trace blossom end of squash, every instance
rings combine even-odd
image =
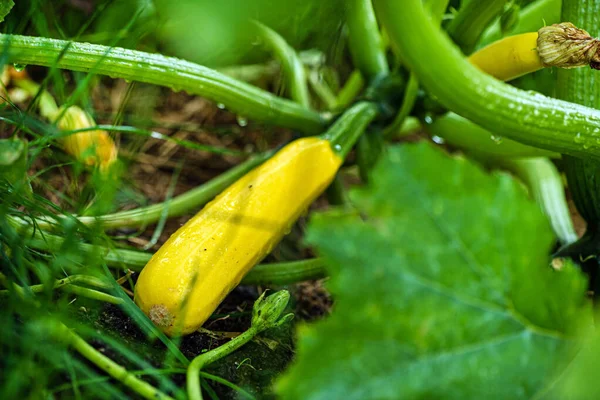
[[[589,66],[594,69],[600,69],[600,40],[591,36],[588,32],[582,29],[578,28],[570,22],[565,22],[543,27],[538,31],[537,50],[543,65],[546,67],[550,67],[554,66],[567,69],[585,66]]]
[[[161,304],[155,304],[149,308],[147,315],[152,322],[163,331],[172,326],[173,325],[174,317],[165,305]]]

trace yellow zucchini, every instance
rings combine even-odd
[[[507,37],[495,42],[469,56],[469,61],[483,71],[495,77],[500,80],[507,81],[538,70],[544,68],[537,51],[537,46],[538,32],[533,32]]]
[[[268,253],[290,229],[295,221],[325,189],[332,182],[350,146],[376,114],[375,106],[369,103],[359,103],[349,111],[322,137],[302,138],[287,145],[266,162],[248,173],[228,188],[171,236],[168,240],[154,255],[142,271],[135,286],[135,302],[161,330],[170,335],[187,334],[197,330],[206,320],[230,291],[240,282],[244,275]]]
[[[483,71],[503,81],[511,80],[546,67],[575,68],[585,66],[600,69],[600,40],[591,37],[588,32],[567,22],[543,27],[536,32],[525,33],[504,38],[493,43],[476,52],[469,57],[469,61]]]
[[[63,149],[83,163],[90,166],[97,165],[101,170],[105,170],[116,161],[118,153],[117,148],[113,140],[107,132],[103,130],[91,130],[73,134],[65,137],[61,141]],[[97,125],[93,118],[85,111],[77,106],[69,106],[57,123],[57,127],[62,131],[75,130],[89,128]],[[60,116],[62,109],[58,109],[53,119]]]

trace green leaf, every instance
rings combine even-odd
[[[600,362],[597,355],[600,354],[600,332],[590,329],[581,350],[558,381],[542,396],[538,399],[551,400],[579,400],[596,399],[600,398],[600,386],[595,383],[597,372],[600,367]]]
[[[547,221],[519,184],[507,174],[488,174],[467,160],[451,157],[425,143],[391,148],[374,168],[369,187],[351,193],[360,215],[337,210],[315,216],[310,223],[308,240],[326,260],[331,277],[329,287],[336,300],[333,315],[328,319],[299,331],[297,361],[278,383],[277,389],[283,398],[322,399],[436,399],[530,399],[555,373],[561,360],[576,341],[572,339],[580,323],[590,320],[585,298],[586,280],[576,267],[568,264],[558,272],[548,266],[548,255],[554,240]]]
[[[13,0],[0,0],[0,22],[3,22],[6,16],[8,15],[15,4]]]

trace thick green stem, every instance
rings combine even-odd
[[[447,37],[427,17],[419,0],[375,0],[376,9],[392,41],[401,51],[407,63],[429,93],[437,97],[444,106],[495,134],[537,147],[582,157],[600,158],[600,111],[516,89],[485,74],[469,63]]]
[[[502,157],[511,158],[540,157],[560,158],[560,154],[522,144],[508,139],[495,137],[488,131],[463,118],[456,114],[452,113],[449,113],[436,119],[430,124],[425,126],[426,130],[431,134],[442,138],[450,145],[469,151],[476,151],[480,154],[490,157],[498,158]]]
[[[202,398],[199,379],[200,371],[203,367],[233,352],[245,344],[258,334],[265,330],[278,327],[288,322],[293,318],[293,314],[282,315],[289,301],[290,295],[288,291],[283,290],[265,298],[265,292],[255,301],[252,314],[251,327],[246,331],[229,342],[204,354],[199,355],[190,363],[187,373],[187,385],[189,398],[192,400],[201,400]]]
[[[124,303],[123,299],[116,297],[100,291],[79,286],[75,285],[67,285],[62,288],[62,290],[84,297],[108,303],[115,304],[119,305]]]
[[[238,349],[247,343],[259,333],[255,327],[250,327],[249,329],[225,344],[216,348],[193,359],[188,368],[187,373],[187,385],[188,395],[190,400],[201,400],[202,398],[201,390],[199,382],[200,375],[200,371],[206,366]]]
[[[286,285],[301,281],[320,279],[326,276],[325,264],[320,258],[283,262],[278,263],[260,264],[254,267],[242,280],[241,284],[252,285]],[[102,246],[83,243],[78,243],[78,250],[85,254],[99,254],[107,265],[137,271],[141,271],[151,258],[153,254],[140,251],[121,249],[112,249]],[[44,251],[57,251],[66,240],[62,237],[42,232],[38,229],[32,234],[31,228],[24,228],[17,219],[9,217],[9,223],[19,230],[21,235],[27,238],[27,245],[32,248]]]
[[[361,74],[359,70],[354,70],[351,74],[346,82],[342,88],[337,95],[337,99],[334,108],[342,109],[350,105],[352,101],[356,98],[363,88],[364,86],[364,79]]]
[[[598,256],[600,247],[597,241],[597,234],[600,227],[600,181],[598,177],[600,173],[600,160],[584,160],[565,156],[565,170],[569,187],[576,206],[582,216],[587,221],[586,238],[582,241],[586,242],[590,241],[592,245],[584,250],[587,254],[579,254],[585,258],[592,254]],[[559,70],[557,74],[557,96],[564,100],[583,105],[596,108],[600,105],[600,76],[597,71],[586,68],[572,70]],[[589,29],[597,25],[597,17],[600,13],[600,0],[564,0],[561,18]]]
[[[533,197],[547,216],[558,239],[564,246],[573,242],[578,238],[574,230],[565,196],[562,179],[554,164],[545,157],[559,158],[560,155],[520,144],[509,140],[499,140],[492,137],[488,132],[467,120],[453,113],[449,113],[426,127],[429,133],[443,138],[448,144],[459,148],[480,161],[486,165],[499,166],[515,173],[528,187]]]
[[[401,128],[405,120],[409,115],[415,103],[417,96],[419,87],[419,83],[415,75],[411,72],[405,91],[401,107],[393,121],[383,132],[384,138],[388,139],[394,136],[396,132]]]
[[[310,98],[304,66],[295,50],[287,43],[283,37],[273,30],[259,22],[254,22],[261,37],[270,48],[280,62],[282,67],[284,77],[286,81],[291,99],[306,108],[310,108]]]
[[[361,102],[356,104],[345,112],[322,136],[325,139],[329,140],[334,150],[339,154],[341,158],[345,158],[352,148],[360,136],[365,130],[371,121],[377,116],[379,111],[376,104],[369,102]]]
[[[23,295],[26,291],[33,293],[39,293],[49,289],[57,289],[67,285],[78,283],[82,283],[87,285],[105,289],[112,289],[114,285],[104,280],[93,276],[85,275],[72,275],[61,279],[57,279],[51,284],[40,284],[28,286],[27,289],[18,285],[14,284],[14,289]],[[0,296],[8,295],[12,290],[0,290]]]
[[[523,33],[537,31],[541,26],[550,25],[561,22],[561,6],[562,0],[541,0],[532,2],[519,13],[519,19],[515,26],[508,32],[506,36],[514,35]],[[477,48],[482,48],[493,42],[498,40],[505,36],[502,32],[499,19],[487,29],[483,34],[478,44]]]
[[[172,398],[149,384],[136,377],[130,372],[120,365],[102,354],[84,340],[63,324],[55,322],[50,322],[47,330],[55,339],[65,343],[73,348],[85,358],[92,363],[125,386],[129,388],[142,397],[148,399],[162,399],[166,400]]]
[[[567,245],[576,241],[578,237],[574,229],[565,195],[563,182],[560,174],[552,162],[545,158],[515,159],[507,159],[509,158],[498,161],[501,166],[515,173],[528,187],[533,197],[547,216],[554,232],[562,245]]]
[[[321,115],[294,102],[282,99],[272,94],[208,68],[176,58],[127,49],[44,38],[1,34],[0,39],[4,44],[9,61],[16,63],[58,67],[64,69],[102,74],[112,77],[170,87],[174,90],[183,90],[191,94],[199,95],[224,105],[233,111],[252,119],[295,129],[308,134],[320,133],[327,123]]]
[[[465,54],[470,54],[474,48],[480,36],[488,26],[502,11],[507,0],[487,0],[485,1],[472,1],[468,2],[460,9],[458,13],[448,26],[448,33],[461,48]]]
[[[347,7],[346,20],[349,32],[349,45],[355,67],[361,71],[362,75],[368,82],[377,77],[381,77],[387,75],[389,70],[384,48],[372,5],[371,0],[351,0],[346,3]]]
[[[76,216],[77,221],[87,226],[91,226],[99,223],[105,230],[123,227],[138,227],[156,223],[160,218],[165,208],[167,208],[167,218],[179,216],[198,209],[204,205],[245,174],[269,158],[274,152],[266,152],[253,157],[202,185],[188,191],[167,201],[136,209],[98,216]],[[35,221],[41,229],[53,229],[56,223],[53,219],[45,218],[39,218]]]

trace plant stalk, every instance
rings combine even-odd
[[[176,58],[121,48],[38,37],[0,34],[0,42],[4,43],[4,51],[12,63],[37,65],[107,75],[113,78],[120,78],[169,87],[176,91],[182,90],[192,94],[199,95],[224,105],[233,111],[252,119],[298,130],[307,134],[315,134],[321,132],[326,125],[325,119],[319,114],[291,101],[280,98],[270,93],[206,67]]]
[[[348,37],[350,50],[355,67],[359,70],[368,83],[375,78],[384,76],[389,73],[389,69],[386,57],[385,50],[371,1],[372,0],[349,0],[347,4],[346,24],[348,25],[349,37]]]
[[[58,340],[63,342],[70,346],[92,363],[125,386],[129,388],[142,397],[148,399],[174,400],[169,396],[147,383],[136,377],[130,372],[123,367],[99,352],[78,335],[61,323],[51,322],[53,324],[48,326],[48,332]]]
[[[523,91],[500,82],[474,67],[427,16],[419,0],[375,0],[376,10],[390,37],[392,44],[398,47],[410,67],[424,87],[446,107],[497,135],[537,147],[581,157],[600,159],[600,111],[574,104]]]

